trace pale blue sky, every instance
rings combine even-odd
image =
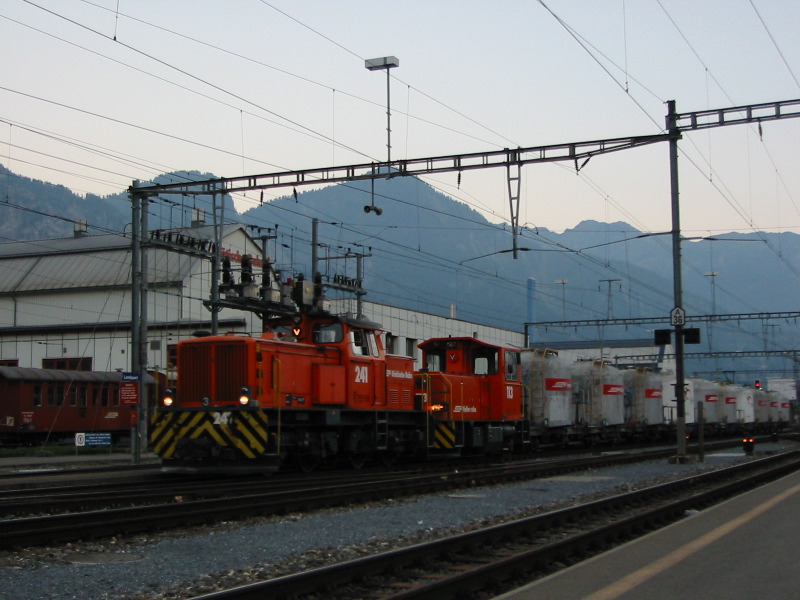
[[[228,176],[384,160],[386,155],[386,76],[365,70],[364,59],[394,54],[401,66],[392,71],[392,158],[413,158],[655,133],[663,129],[666,100],[676,99],[679,112],[800,98],[800,2],[793,0],[571,0],[477,2],[469,0],[410,1],[108,0],[4,0],[0,6],[0,162],[20,174],[103,195],[124,190],[134,178],[146,180],[165,170],[192,169]],[[764,124],[762,142],[755,128],[740,126],[687,135],[681,143],[682,212],[685,232],[800,230],[800,172],[796,167],[800,119]],[[670,229],[667,147],[659,145],[595,158],[577,176],[572,165],[542,165],[523,168],[521,222],[560,231],[586,219],[629,222],[645,231]],[[455,174],[426,178],[429,183],[483,211],[493,222],[509,219],[504,170],[465,173],[458,188]],[[235,199],[242,210],[257,200],[255,195]]]

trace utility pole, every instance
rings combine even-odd
[[[607,296],[607,318],[609,319],[613,318],[613,312],[612,293],[611,284],[616,282],[620,282],[620,279],[604,279],[599,281],[599,283],[607,283],[608,287]]]
[[[716,299],[715,280],[718,274],[715,270],[710,272],[704,273],[705,276],[710,278],[711,284],[711,309],[712,317],[716,315]],[[713,319],[708,321],[707,336],[708,334],[708,344],[709,352],[713,352]],[[718,370],[718,361],[714,359],[715,370]]]
[[[565,287],[569,280],[563,279],[559,279],[554,281],[554,283],[562,286],[562,303],[563,319],[566,320],[566,308],[565,291]]]
[[[138,180],[133,182],[130,195],[132,204],[132,211],[131,232],[132,236],[131,249],[131,341],[130,351],[131,372],[139,372],[139,365],[140,328],[141,310],[140,281],[142,276],[141,269],[141,221],[142,201],[146,199],[136,191],[140,183]],[[138,431],[138,425],[135,421],[134,414],[138,417],[137,413],[132,413],[131,434],[131,462],[135,465],[139,464]],[[131,410],[136,411],[135,407]]]
[[[219,320],[218,318],[220,309],[218,305],[220,299],[219,278],[219,274],[221,263],[222,241],[224,229],[224,211],[225,199],[223,194],[220,194],[222,200],[217,203],[217,192],[215,191],[211,194],[212,198],[212,212],[215,248],[212,259],[211,301],[210,305],[211,317],[211,326],[212,334],[217,335],[219,331]]]
[[[139,182],[134,180],[130,194],[132,203],[131,290],[131,372],[138,375],[139,385],[138,404],[132,408],[131,460],[134,465],[139,465],[142,451],[147,449],[147,421],[148,417],[147,398],[147,257],[143,239],[147,235],[148,221],[148,197],[138,192]]]
[[[318,270],[318,265],[320,261],[344,259],[355,257],[357,261],[356,270],[356,276],[355,280],[345,278],[335,278],[333,282],[326,283],[325,285],[330,288],[355,294],[356,298],[356,310],[358,318],[363,318],[363,298],[366,294],[362,286],[364,275],[364,264],[363,259],[373,255],[362,253],[354,253],[348,249],[345,255],[337,256],[319,257],[318,249],[319,245],[318,238],[318,229],[319,221],[315,217],[312,221],[312,272],[315,277]]]
[[[676,374],[675,392],[677,412],[676,432],[677,438],[677,445],[675,461],[681,463],[687,462],[686,449],[685,381],[684,368],[684,343],[683,330],[685,319],[682,296],[681,242],[680,219],[678,163],[678,141],[681,137],[676,118],[676,103],[672,99],[668,104],[668,113],[666,119],[666,124],[669,137],[669,153],[672,229],[673,283],[674,305],[671,322],[674,328],[674,342],[676,365]]]

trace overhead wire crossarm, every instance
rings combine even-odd
[[[724,126],[777,120],[779,119],[800,117],[800,99],[790,100],[699,111],[674,114],[675,124],[678,131],[691,131]]]
[[[668,140],[668,133],[580,142],[421,158],[297,170],[200,181],[140,186],[135,190],[139,195],[152,196],[164,193],[179,193],[189,195],[203,195],[217,193],[231,193],[262,189],[325,184],[359,180],[382,179],[395,176],[410,176],[471,170],[546,162],[575,161],[577,170],[579,161],[586,161],[595,155],[624,150]]]
[[[537,327],[572,328],[583,327],[625,326],[670,323],[670,315],[661,317],[619,318],[584,320],[569,320],[525,323],[526,326]],[[732,321],[779,319],[795,319],[800,318],[800,312],[770,312],[768,313],[747,313],[708,315],[697,315],[687,316],[687,322]]]
[[[797,361],[800,351],[794,349],[789,350],[744,351],[712,352],[693,352],[685,353],[684,357],[688,359],[723,358],[748,358],[771,357],[785,357]],[[630,361],[653,362],[676,358],[675,354],[653,354],[649,355],[615,355],[613,358],[617,361]]]

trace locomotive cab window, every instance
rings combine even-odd
[[[368,331],[364,333],[366,334],[372,356],[378,358],[380,354],[379,346],[375,331]]]
[[[357,356],[369,356],[369,342],[367,339],[366,331],[362,329],[355,329],[350,332],[350,342],[353,348],[353,353]]]
[[[473,373],[477,375],[493,375],[497,373],[498,363],[498,352],[494,349],[479,349],[473,356]]]
[[[343,335],[342,325],[339,323],[319,323],[314,325],[314,342],[322,344],[331,343],[337,343],[342,341]]]
[[[438,353],[428,352],[426,355],[426,367],[429,372],[445,372],[445,362],[444,357],[442,353]]]
[[[505,356],[505,379],[508,381],[517,381],[520,362],[520,355],[518,352],[508,351],[508,350],[504,352]]]

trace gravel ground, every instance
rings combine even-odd
[[[249,577],[268,578],[401,546],[478,526],[525,516],[553,508],[629,490],[746,460],[737,450],[707,455],[705,464],[673,465],[659,461],[596,470],[502,486],[473,488],[435,495],[386,501],[370,505],[230,523],[183,531],[30,549],[19,552],[0,552],[0,600],[100,600],[181,598],[206,593],[218,586],[228,587]],[[780,444],[762,444],[760,451],[772,452],[789,446]]]

